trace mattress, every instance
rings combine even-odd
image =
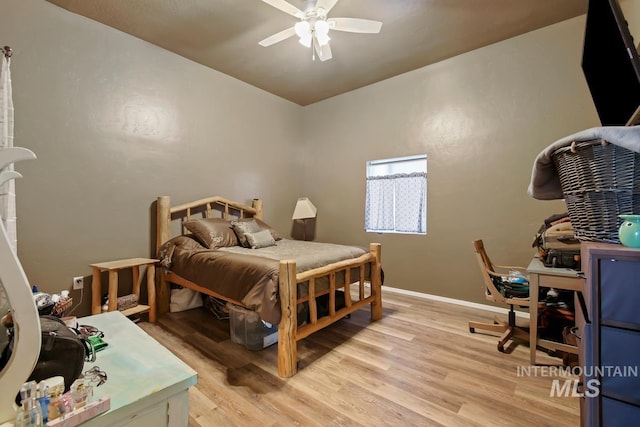
[[[280,260],[296,260],[296,272],[299,273],[344,260],[356,258],[367,253],[365,249],[360,247],[325,243],[300,241],[287,239],[278,240],[275,246],[257,249],[252,249],[236,246],[213,249],[207,249],[190,236],[178,236],[165,243],[160,249],[159,256],[164,267],[181,277],[228,298],[242,303],[246,308],[256,311],[262,320],[274,324],[279,323],[281,314],[278,296],[278,277]],[[307,283],[300,283],[297,290],[298,297],[307,295],[308,289]],[[358,269],[353,269],[351,281],[357,280],[359,273]],[[336,278],[338,283],[344,283],[344,276]],[[325,282],[320,288],[329,286]]]

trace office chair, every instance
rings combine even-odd
[[[506,304],[510,307],[507,321],[496,318],[493,324],[469,321],[469,331],[474,334],[476,328],[502,334],[497,345],[498,351],[504,352],[505,343],[511,339],[519,339],[529,342],[529,333],[528,329],[516,326],[516,313],[513,306],[530,307],[528,281],[525,275],[527,269],[520,267],[494,265],[486,252],[482,240],[475,240],[473,244],[477,259],[482,274],[486,300]]]

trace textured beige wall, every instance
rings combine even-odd
[[[0,41],[15,50],[11,66],[15,109],[15,145],[32,149],[39,159],[15,166],[25,177],[17,182],[18,238],[19,256],[30,281],[49,293],[71,288],[72,276],[90,276],[90,263],[128,257],[150,256],[150,208],[158,195],[170,195],[176,203],[216,194],[247,202],[256,196],[264,199],[265,219],[280,230],[288,227],[299,186],[294,159],[301,135],[301,111],[299,106],[140,40],[71,13],[41,0],[8,1],[0,15]],[[87,290],[79,314],[87,311],[91,293]],[[80,292],[73,292],[76,303]]]
[[[503,42],[307,107],[302,108],[134,38],[39,0],[10,1],[0,15],[0,42],[15,48],[12,70],[16,113],[15,144],[33,149],[40,158],[16,166],[25,177],[17,183],[19,255],[30,280],[49,293],[69,288],[72,276],[90,274],[89,263],[124,257],[149,255],[151,205],[158,194],[167,194],[179,202],[216,193],[248,202],[253,196],[265,199],[266,220],[287,235],[291,225],[290,217],[296,198],[307,194],[318,207],[318,240],[362,244],[380,240],[388,286],[473,301],[482,301],[479,277],[469,242],[482,237],[497,262],[525,264],[532,253],[530,243],[543,217],[565,210],[563,202],[539,202],[525,195],[533,160],[538,151],[561,136],[599,124],[580,67],[584,18],[578,18]],[[425,152],[429,157],[428,236],[378,235],[363,232],[364,168],[367,160]],[[86,291],[79,315],[87,312],[90,293]],[[640,19],[634,11],[631,26]]]
[[[637,1],[631,0],[619,0],[629,27],[631,33],[635,40],[636,46],[640,43],[640,5]]]
[[[534,158],[542,149],[560,137],[599,124],[580,66],[584,16],[468,53],[305,108],[305,155],[306,193],[318,208],[318,240],[356,243],[381,242],[387,286],[477,302],[483,301],[481,281],[471,244],[474,239],[482,238],[496,263],[525,266],[533,253],[531,246],[535,232],[545,217],[567,210],[563,201],[536,201],[526,194]],[[365,161],[420,153],[428,154],[428,177],[427,236],[364,233]]]

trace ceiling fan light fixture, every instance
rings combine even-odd
[[[299,38],[299,43],[308,48],[312,47],[311,46],[312,39],[311,34],[309,34]]]
[[[318,36],[327,36],[329,31],[329,24],[327,21],[323,20],[318,20],[315,22],[314,29],[315,31]]]
[[[330,39],[331,38],[326,35],[323,36],[319,34],[317,34],[316,37],[320,46],[324,46],[328,44],[330,40]]]
[[[294,27],[296,35],[301,39],[305,37],[310,36],[311,29],[310,25],[308,21],[301,21],[296,23]]]
[[[314,32],[320,46],[323,46],[329,43],[330,37],[328,36],[329,30],[329,23],[324,20],[317,20],[314,24]]]
[[[294,29],[296,34],[299,38],[299,43],[308,48],[311,47],[312,39],[311,24],[307,21],[301,21],[295,24]]]

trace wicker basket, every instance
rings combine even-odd
[[[618,230],[622,221],[618,216],[622,214],[640,214],[640,154],[613,144],[600,140],[579,142],[557,150],[553,154],[553,159],[558,172],[565,201],[576,237],[581,240],[619,243]]]

